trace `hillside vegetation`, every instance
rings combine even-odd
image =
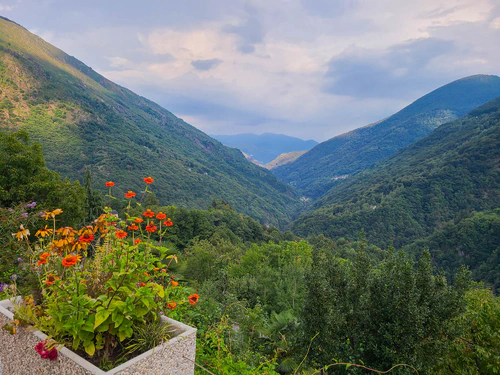
[[[318,234],[322,233],[333,238],[355,239],[363,229],[370,242],[385,247],[392,243],[398,248],[429,237],[424,243],[432,245],[433,255],[444,266],[455,269],[459,264],[467,264],[491,282],[497,285],[499,274],[495,264],[489,264],[497,255],[498,249],[493,231],[497,215],[493,212],[485,216],[475,216],[474,212],[494,210],[500,206],[500,97],[473,111],[465,117],[443,125],[423,139],[409,146],[376,167],[361,173],[337,185],[312,206],[311,211],[301,216],[293,225],[293,230],[299,235]],[[455,236],[457,231],[463,233],[468,230],[471,237],[465,242],[460,242]],[[470,231],[471,226],[478,225],[477,231]],[[496,273],[486,277],[490,271]],[[487,237],[474,241],[483,235]],[[480,271],[474,269],[487,267]]]
[[[161,203],[193,208],[207,208],[215,197],[228,201],[234,208],[266,223],[286,225],[298,207],[298,202],[292,189],[280,182],[269,172],[248,162],[238,150],[226,147],[154,103],[106,79],[78,60],[49,44],[20,26],[5,19],[0,19],[0,129],[10,132],[22,129],[27,131],[32,139],[42,145],[47,166],[72,180],[82,180],[87,167],[93,173],[95,186],[103,187],[105,181],[112,180],[116,183],[118,196],[123,197],[123,191],[141,189],[142,178],[149,175],[154,177],[159,188],[155,194]]]
[[[458,80],[444,86],[424,96],[392,116],[381,121],[333,138],[318,145],[293,162],[272,170],[274,174],[284,181],[289,183],[305,196],[315,199],[326,193],[329,189],[340,181],[392,155],[402,148],[425,136],[442,124],[453,120],[484,104],[500,95],[500,78],[496,76],[476,75]]]

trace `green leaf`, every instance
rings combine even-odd
[[[80,344],[80,342],[81,340],[77,337],[76,336],[73,340],[72,347],[72,349],[76,351],[76,349],[77,351]]]
[[[93,342],[94,341],[85,341],[83,344],[84,347],[87,354],[91,356],[93,356],[95,352],[95,346]]]
[[[95,329],[103,323],[110,315],[111,314],[110,311],[104,309],[102,310],[97,311],[95,318],[94,329]]]

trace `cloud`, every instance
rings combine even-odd
[[[495,6],[498,0],[376,0],[370,1],[348,0],[150,0],[147,7],[136,7],[131,0],[122,0],[118,8],[114,2],[91,0],[73,2],[24,0],[15,2],[9,18],[48,38],[50,42],[79,59],[113,81],[157,102],[204,131],[214,133],[263,132],[268,131],[322,140],[388,116],[428,92],[455,79],[478,73],[500,74],[500,50],[493,47],[500,42],[500,6]]]
[[[453,41],[442,40],[434,38],[426,38],[411,41],[391,47],[385,50],[372,50],[352,48],[341,55],[332,59],[329,64],[328,71],[325,75],[324,91],[332,94],[363,98],[371,98],[384,97],[389,98],[412,97],[414,93],[436,85],[435,83],[449,80],[448,74],[440,70],[432,71],[432,63],[441,56],[453,53],[455,46]]]
[[[214,59],[200,60],[196,60],[191,62],[192,65],[195,69],[204,71],[209,70],[217,66],[222,63],[222,60],[216,58]]]
[[[341,16],[344,12],[348,10],[352,10],[357,4],[357,0],[301,0],[301,4],[308,13],[309,14],[315,16],[327,18],[337,17]]]

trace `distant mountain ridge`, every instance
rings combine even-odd
[[[210,135],[214,138],[218,140],[226,146],[238,148],[243,152],[262,164],[266,164],[274,160],[281,154],[291,152],[308,150],[319,143],[311,139],[306,141],[299,138],[289,136],[282,134],[264,133],[260,135],[254,134],[220,135]]]
[[[104,182],[112,180],[117,184],[114,193],[121,199],[128,189],[138,192],[144,188],[142,179],[151,174],[155,179],[153,190],[162,204],[173,204],[189,208],[207,208],[216,197],[225,200],[236,209],[266,223],[284,226],[292,217],[300,205],[293,190],[276,179],[270,172],[247,161],[239,151],[224,146],[158,105],[108,80],[75,58],[70,56],[13,22],[2,18],[0,24],[0,129],[9,132],[25,128],[30,134],[32,139],[42,144],[47,166],[72,179],[83,179],[85,169],[90,167],[97,187],[104,191]]]
[[[402,148],[425,136],[440,125],[460,117],[500,95],[500,78],[492,75],[476,75],[457,80],[439,88],[417,100],[397,113],[385,119],[369,125],[335,137],[319,144],[293,162],[273,169],[273,173],[284,181],[289,183],[305,196],[316,199],[323,195],[333,186],[339,182],[339,176],[350,176],[392,155]]]
[[[308,151],[306,150],[302,151],[295,151],[281,154],[275,159],[265,165],[265,168],[270,169],[270,170],[289,163],[294,161],[302,155]]]

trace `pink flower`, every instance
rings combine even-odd
[[[47,350],[45,341],[41,341],[35,346],[35,350],[40,354],[41,358],[53,360],[56,360],[58,355],[58,351],[57,351],[56,347],[51,348],[53,349]]]

